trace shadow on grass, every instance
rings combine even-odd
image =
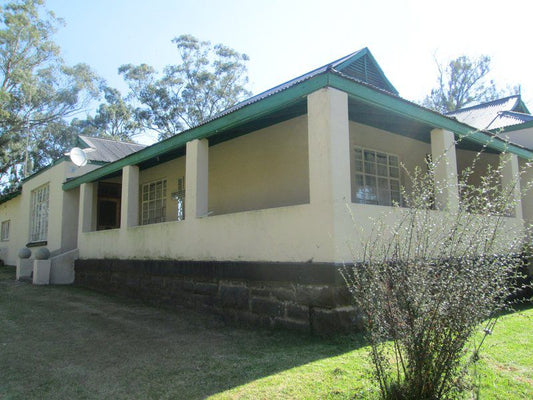
[[[220,319],[183,309],[170,311],[144,305],[135,301],[103,295],[89,290],[68,286],[55,286],[39,287],[14,281],[14,272],[2,266],[0,272],[0,368],[3,376],[0,382],[0,397],[28,399],[33,398],[61,399],[66,398],[167,398],[200,399],[300,365],[346,353],[366,345],[361,335],[342,336],[326,339],[278,331],[257,330],[226,326]]]

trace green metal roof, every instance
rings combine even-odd
[[[63,183],[63,190],[70,190],[84,183],[90,182],[119,173],[124,166],[131,165],[149,166],[173,157],[184,154],[184,148],[187,142],[196,139],[209,138],[211,144],[225,140],[306,112],[306,98],[310,93],[325,87],[331,87],[346,92],[350,99],[386,113],[393,118],[398,118],[428,127],[445,129],[454,132],[457,138],[461,138],[465,141],[497,151],[508,151],[533,161],[533,152],[521,147],[509,144],[488,132],[477,131],[465,124],[401,98],[387,90],[330,68],[326,68],[318,72],[305,75],[246,101],[221,114],[220,116],[194,128],[190,129],[86,174]],[[339,64],[339,68],[353,65],[347,58]],[[351,60],[360,62],[361,57],[370,54],[365,52]]]

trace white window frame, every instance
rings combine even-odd
[[[354,202],[361,204],[371,204],[376,205],[391,206],[396,203],[401,205],[401,183],[400,160],[399,155],[360,146],[354,146],[353,150],[354,158],[354,179],[355,195]],[[382,158],[386,158],[386,162],[384,163]]]
[[[144,225],[163,222],[167,221],[166,220],[167,183],[167,179],[161,179],[145,183],[141,187],[141,224]],[[160,185],[160,189],[158,189],[157,185]]]
[[[6,220],[1,222],[1,230],[0,241],[7,241],[9,240],[10,230],[10,220]]]
[[[30,224],[30,234],[29,241],[34,242],[47,241],[49,209],[49,184],[45,184],[35,189],[31,193]]]

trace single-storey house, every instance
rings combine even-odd
[[[358,242],[358,233],[395,203],[402,204],[401,187],[410,188],[401,164],[408,170],[425,166],[428,155],[441,161],[435,172],[436,185],[446,189],[437,193],[435,213],[444,213],[458,204],[457,177],[480,149],[487,148],[478,162],[479,171],[498,161],[502,151],[510,158],[501,180],[503,184],[520,178],[519,167],[533,158],[533,152],[523,146],[510,144],[488,131],[481,131],[455,118],[443,115],[401,98],[368,49],[365,48],[271,89],[238,104],[194,128],[100,166],[52,178],[51,169],[30,180],[33,186],[23,186],[22,194],[1,204],[0,220],[11,219],[9,230],[21,229],[9,250],[8,263],[14,263],[12,252],[32,241],[33,226],[26,217],[19,220],[14,215],[34,215],[34,207],[49,207],[47,246],[63,249],[53,224],[60,213],[53,214],[53,196],[74,198],[71,213],[62,213],[68,224],[69,247],[79,252],[75,267],[75,282],[95,289],[135,296],[160,304],[187,306],[218,313],[230,319],[264,325],[326,332],[358,323],[337,266],[353,262],[353,248]],[[533,220],[533,207],[524,207],[518,190],[511,223],[522,224],[524,219]],[[48,206],[43,205],[37,192],[46,188],[50,194]],[[72,168],[65,160],[63,170]]]

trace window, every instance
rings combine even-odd
[[[372,150],[356,147],[355,150],[355,203],[383,205],[390,206],[395,203],[400,204],[400,184],[399,161],[398,156]]]
[[[11,220],[6,220],[1,223],[1,234],[0,239],[1,241],[5,241],[9,240],[10,221]]]
[[[48,222],[49,202],[49,185],[45,185],[32,191],[31,196],[31,208],[30,231],[30,242],[47,241]]]
[[[165,221],[166,211],[166,179],[153,182],[142,185],[142,203],[141,207],[142,213],[142,225],[163,222]]]

